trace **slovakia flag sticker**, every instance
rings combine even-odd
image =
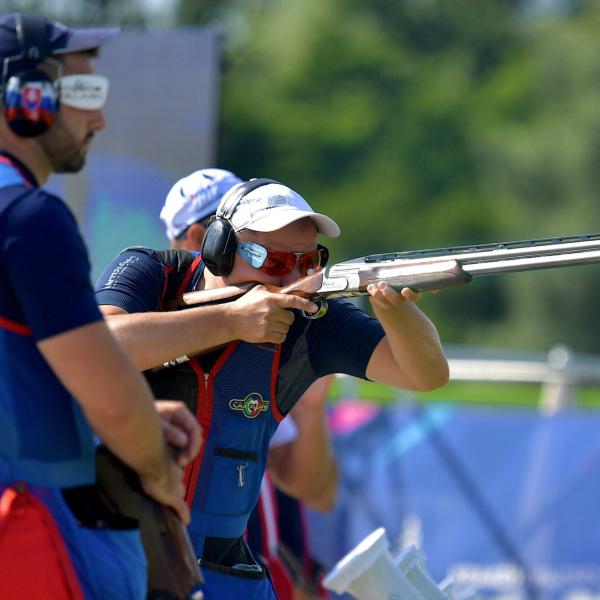
[[[42,95],[41,87],[37,84],[38,85],[25,85],[22,92],[24,104],[26,108],[30,110],[34,110],[39,108],[41,103]]]

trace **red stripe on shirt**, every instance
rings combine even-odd
[[[279,422],[283,420],[285,416],[279,410],[277,403],[277,381],[281,356],[282,348],[281,344],[279,344],[274,357],[271,375],[270,389],[271,401],[271,410],[274,418]]]
[[[32,331],[27,325],[16,322],[4,317],[0,317],[0,328],[4,329],[16,334],[24,336],[32,336]]]
[[[0,155],[0,162],[11,166],[16,169],[23,178],[25,187],[28,188],[33,188],[34,186],[30,179],[28,174],[21,168],[19,164],[11,160],[9,157]]]
[[[201,260],[201,255],[198,255],[191,264],[187,270],[183,280],[180,285],[179,289],[177,290],[176,299],[183,294],[186,290],[189,282],[197,267]]]

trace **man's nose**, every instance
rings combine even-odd
[[[97,110],[93,112],[91,123],[91,127],[90,127],[93,132],[100,131],[104,129],[106,125],[106,122],[104,114],[102,110]]]

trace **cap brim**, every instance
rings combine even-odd
[[[111,39],[117,36],[120,32],[120,28],[91,28],[89,29],[70,29],[67,35],[56,44],[52,46],[51,54],[56,55],[91,50],[98,48]]]
[[[261,232],[269,232],[279,230],[293,222],[305,218],[310,218],[316,225],[319,233],[328,237],[339,237],[341,232],[339,226],[329,217],[323,214],[295,209],[274,211],[250,223],[244,225],[244,229],[248,229]]]

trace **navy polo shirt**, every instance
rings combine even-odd
[[[36,342],[102,319],[90,283],[90,267],[86,250],[73,216],[63,201],[39,188],[33,175],[24,165],[6,153],[0,153],[0,483],[19,478],[37,485],[74,485],[93,481],[93,438],[80,408],[52,371],[37,348]]]

